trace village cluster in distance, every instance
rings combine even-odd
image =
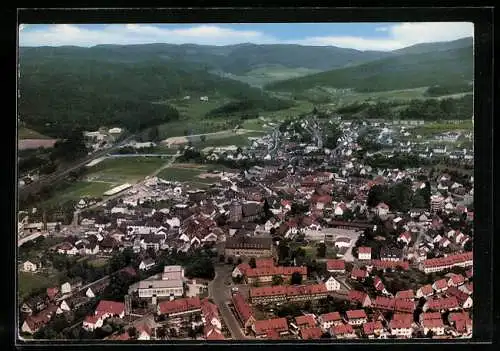
[[[46,275],[48,271],[67,270],[68,280],[34,293],[20,302],[20,333],[26,338],[65,338],[120,340],[252,340],[422,338],[468,338],[472,334],[473,276],[472,239],[474,214],[471,206],[473,191],[473,176],[464,177],[456,170],[417,165],[403,169],[393,166],[372,167],[358,161],[363,150],[361,136],[370,133],[369,141],[384,145],[383,150],[374,152],[383,162],[419,152],[429,160],[461,155],[458,164],[470,166],[472,150],[429,150],[427,137],[413,135],[413,130],[426,123],[422,121],[347,121],[338,116],[320,118],[313,113],[307,116],[280,122],[261,121],[271,127],[271,133],[254,138],[250,146],[239,149],[237,157],[252,155],[263,162],[246,170],[211,171],[212,184],[206,188],[152,177],[122,190],[97,204],[82,200],[77,205],[74,222],[68,225],[44,221],[34,209],[20,214],[19,227],[22,254],[29,258],[19,264],[24,274]],[[336,124],[340,133],[336,147],[330,150],[323,145],[329,126]],[[176,157],[187,156],[193,147],[180,144]],[[214,153],[204,157],[234,157],[229,153]],[[446,133],[438,138],[457,138],[457,133]],[[309,143],[300,142],[301,135],[309,135]],[[416,141],[395,142],[410,136]]]

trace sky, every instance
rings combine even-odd
[[[270,23],[248,24],[244,23],[228,24],[81,24],[20,24],[19,29],[19,46],[58,46],[69,45],[87,47],[102,44],[121,44],[119,45],[157,43],[218,45],[229,45],[243,43],[268,44],[296,44],[314,46],[333,46],[363,50],[372,50],[389,51],[421,43],[448,41],[473,36],[473,23],[463,22],[420,22],[400,23]]]

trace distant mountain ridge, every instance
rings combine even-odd
[[[242,74],[264,65],[278,65],[290,68],[303,68],[323,71],[361,64],[376,60],[403,54],[431,52],[438,50],[442,51],[472,45],[472,37],[449,42],[421,44],[390,52],[380,51],[366,51],[328,46],[304,46],[292,44],[254,44],[248,43],[224,46],[216,46],[189,44],[147,44],[125,45],[99,45],[88,48],[71,46],[55,47],[21,47],[19,53],[21,57],[59,57],[70,58],[74,57],[91,59],[97,61],[120,62],[127,62],[131,63],[150,60],[180,61],[194,64],[209,70],[218,70],[233,74]]]

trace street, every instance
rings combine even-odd
[[[232,267],[228,265],[215,267],[216,273],[214,280],[209,283],[208,288],[209,295],[218,307],[221,315],[224,320],[225,324],[230,332],[233,340],[242,340],[246,338],[241,328],[240,323],[230,309],[227,304],[231,296],[230,287],[225,284],[227,278],[231,276]]]

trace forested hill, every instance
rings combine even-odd
[[[473,80],[473,50],[472,46],[462,48],[414,54],[403,54],[347,68],[334,70],[269,84],[265,87],[272,90],[301,92],[319,86],[338,88],[350,88],[360,92],[375,91],[384,91],[443,85],[462,85]]]
[[[244,83],[220,77],[181,62],[166,63],[158,60],[151,60],[132,63],[114,62],[90,58],[83,55],[60,55],[37,57],[30,55],[20,57],[19,102],[19,117],[27,126],[47,135],[59,137],[74,125],[87,129],[93,129],[103,125],[118,125],[133,131],[178,118],[177,110],[167,105],[153,103],[171,98],[177,98],[186,95],[217,95],[235,99],[250,98],[257,100],[269,98],[260,89],[252,88]]]
[[[370,61],[390,56],[390,52],[368,51],[362,51],[329,46],[271,45],[243,44],[224,46],[212,46],[188,44],[179,45],[167,44],[142,44],[138,45],[99,45],[89,48],[68,46],[62,47],[20,47],[20,57],[41,58],[52,57],[65,58],[80,57],[94,60],[112,62],[135,63],[147,60],[160,60],[166,63],[181,61],[185,64],[190,63],[209,70],[216,70],[234,74],[240,74],[262,66],[279,65],[290,68],[305,68],[319,70],[327,70]]]

